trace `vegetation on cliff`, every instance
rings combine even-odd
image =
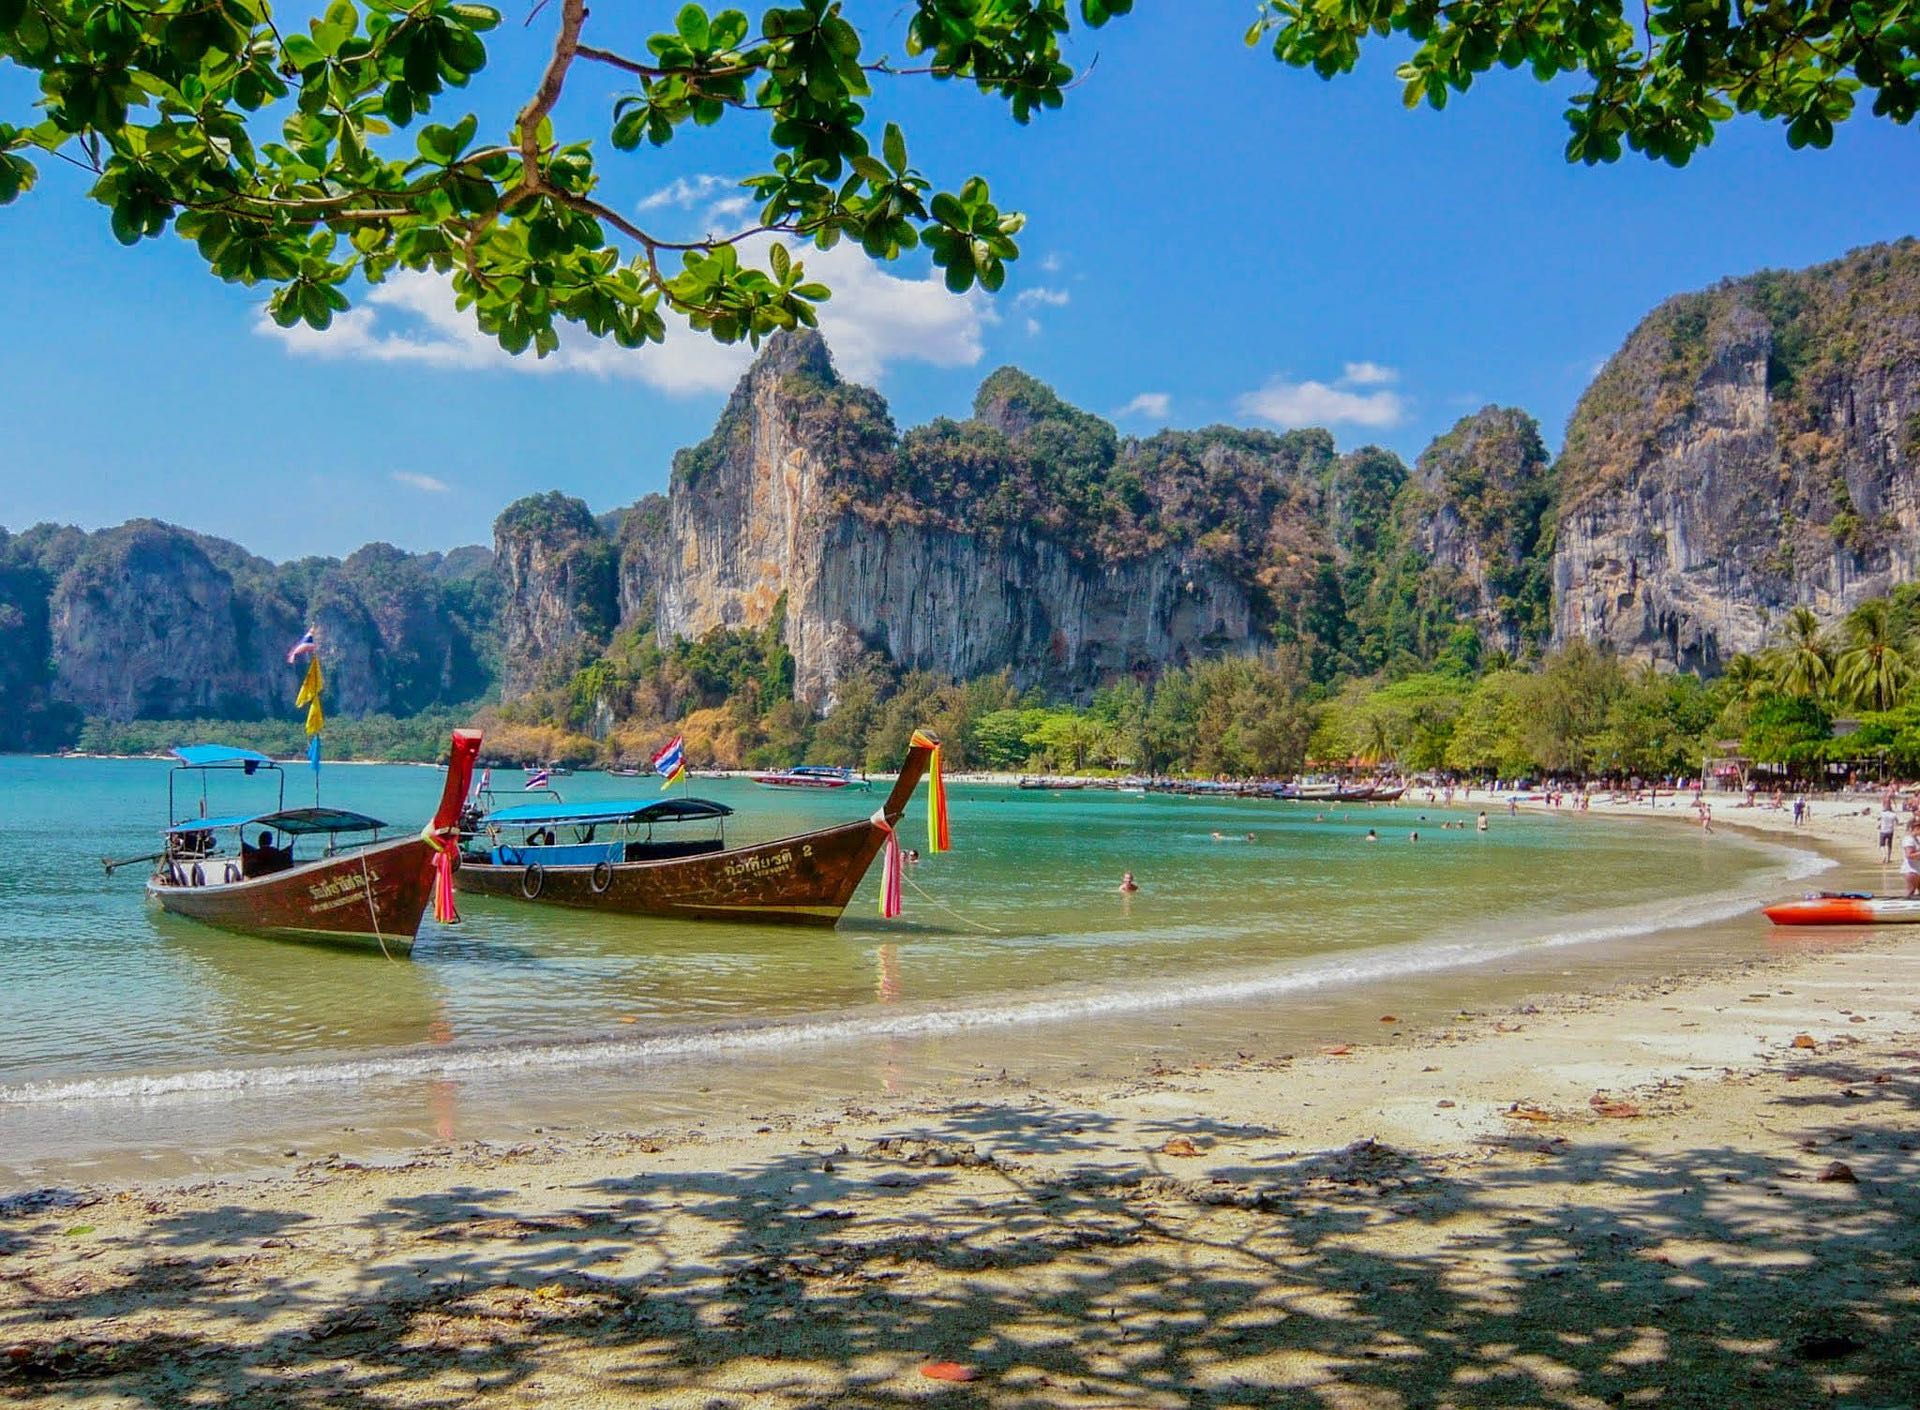
[[[1770,418],[1779,442],[1778,463],[1764,469],[1774,481],[1791,480],[1779,509],[1806,523],[1829,527],[1838,516],[1850,516],[1834,537],[1858,533],[1864,519],[1851,497],[1838,459],[1853,412],[1847,384],[1899,376],[1911,381],[1920,370],[1920,240],[1909,238],[1852,252],[1840,260],[1798,271],[1765,271],[1669,299],[1650,313],[1602,368],[1575,407],[1558,466],[1561,504],[1574,508],[1623,483],[1694,417],[1703,380],[1718,363],[1744,356],[1764,357]],[[1894,430],[1888,450],[1912,467],[1920,464],[1920,425],[1909,420]]]

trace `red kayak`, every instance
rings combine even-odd
[[[1775,925],[1857,925],[1920,924],[1920,899],[1855,893],[1814,892],[1801,899],[1766,907],[1764,913]]]

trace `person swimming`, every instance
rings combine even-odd
[[[1131,871],[1123,872],[1123,878],[1118,888],[1120,893],[1132,893],[1140,890]]]
[[[1364,839],[1368,843],[1378,842],[1377,834],[1375,829],[1369,828]]]

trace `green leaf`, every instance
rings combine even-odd
[[[471,31],[484,32],[498,26],[501,17],[498,11],[488,6],[469,3],[455,3],[449,7],[450,13],[464,24]]]
[[[708,48],[710,29],[706,14],[699,4],[690,3],[683,6],[676,16],[675,25],[677,32],[688,48],[697,52],[704,51]]]
[[[37,176],[37,168],[29,161],[11,153],[0,153],[0,205],[9,204],[32,186]]]
[[[888,122],[884,130],[882,149],[885,161],[895,174],[904,175],[907,170],[907,151],[904,135],[897,124]]]
[[[791,257],[785,246],[777,242],[770,247],[769,260],[776,278],[784,285],[787,281],[791,264]]]

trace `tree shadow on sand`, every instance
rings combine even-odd
[[[142,1214],[91,1258],[72,1255],[74,1211],[21,1209],[0,1225],[0,1283],[0,1401],[77,1405],[110,1396],[155,1405],[337,1407],[566,1403],[891,1407],[935,1399],[1000,1405],[1607,1406],[1894,1406],[1920,1400],[1920,1198],[1915,1195],[1918,1080],[1826,1055],[1765,1109],[1775,1132],[1764,1149],[1617,1140],[1618,1125],[1576,1113],[1448,1158],[1423,1159],[1371,1142],[1301,1158],[1259,1129],[1176,1121],[1125,1130],[1087,1111],[977,1104],[871,1143],[802,1149],[740,1170],[689,1169],[633,1151],[620,1176],[556,1187],[540,1159],[488,1171],[489,1186],[422,1187],[346,1220],[287,1206]],[[921,1375],[925,1362],[957,1362],[974,1379],[950,1385]],[[1161,1134],[1186,1137],[1202,1157],[1162,1155]],[[1129,1164],[1096,1157],[1123,1140],[1142,1152]]]

